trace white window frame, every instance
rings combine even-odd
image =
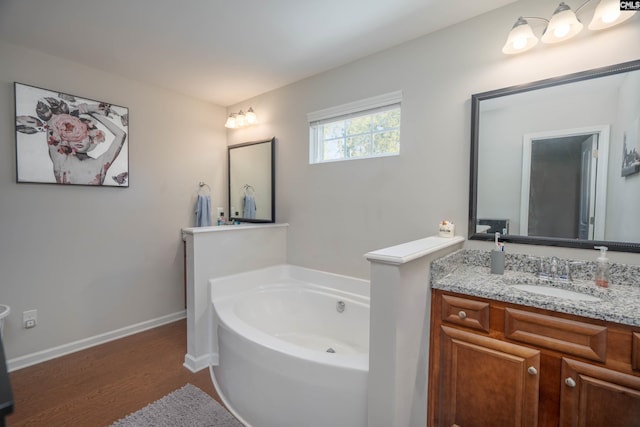
[[[399,152],[377,154],[371,155],[333,159],[320,159],[320,153],[323,147],[318,139],[318,133],[315,128],[320,125],[354,117],[360,117],[370,115],[388,109],[399,108],[401,112],[402,96],[402,91],[396,91],[385,94],[325,109],[306,114],[309,125],[309,163],[313,164],[383,157],[399,155]]]

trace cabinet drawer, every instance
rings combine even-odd
[[[445,295],[442,296],[442,321],[463,326],[480,331],[489,332],[489,303],[481,302],[468,299]]]
[[[593,325],[588,323],[564,319],[510,308],[505,308],[505,338],[527,343],[587,359],[604,362],[606,358],[607,328],[603,326]]]

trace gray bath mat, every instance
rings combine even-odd
[[[207,394],[195,386],[189,384],[179,389],[114,423],[109,427],[179,427],[183,426],[196,427],[242,427],[244,426],[223,407]]]

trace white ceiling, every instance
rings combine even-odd
[[[0,0],[0,39],[129,78],[150,83],[223,106],[227,106],[341,65],[473,17],[515,1],[509,0],[180,0]]]

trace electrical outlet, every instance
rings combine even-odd
[[[37,324],[37,310],[29,310],[23,312],[23,325],[25,329],[34,328]]]

